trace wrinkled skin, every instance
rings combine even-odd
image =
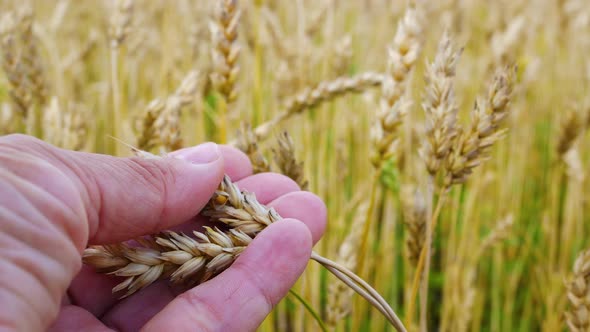
[[[124,331],[185,331],[210,331],[255,330],[274,306],[288,291],[305,268],[313,245],[324,232],[326,212],[323,202],[313,194],[301,191],[293,181],[281,175],[269,173],[252,175],[252,168],[246,156],[233,148],[208,143],[174,152],[175,158],[152,160],[136,158],[122,158],[62,150],[30,137],[21,135],[0,136],[0,308],[0,330],[37,331],[100,331],[114,329]],[[207,202],[226,172],[240,188],[256,193],[260,202],[274,207],[285,219],[270,226],[261,233],[230,268],[212,280],[189,290],[181,291],[162,280],[123,300],[118,300],[119,294],[111,295],[111,288],[123,279],[95,273],[92,268],[81,265],[81,254],[87,245],[118,242],[165,229],[190,230],[200,227],[205,221],[195,216]]]

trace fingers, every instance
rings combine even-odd
[[[224,158],[225,164],[225,172],[233,181],[237,181],[249,176],[253,173],[251,164],[248,156],[239,150],[230,146],[224,145],[219,145],[219,149]]]
[[[271,202],[269,206],[274,207],[277,212],[284,218],[292,218],[302,221],[310,230],[314,244],[320,239],[324,232],[326,227],[327,210],[325,205],[321,199],[311,192],[298,191],[296,192],[291,192],[281,196]]]
[[[33,138],[21,135],[13,135],[0,138],[0,152],[9,150],[16,157],[3,161],[3,166],[13,173],[20,173],[40,188],[47,188],[61,201],[70,206],[72,210],[80,212],[79,204],[84,207],[82,214],[75,220],[55,220],[65,224],[66,228],[76,229],[81,228],[80,222],[87,223],[89,243],[115,242],[158,231],[181,223],[196,215],[207,202],[222,179],[224,172],[223,158],[217,144],[207,143],[172,154],[173,158],[150,159],[134,158],[117,158],[103,155],[75,152],[58,149]],[[42,177],[31,171],[34,166],[24,169],[19,161],[18,155],[24,155],[52,165],[52,169],[41,170]],[[57,183],[51,179],[60,178],[67,180]],[[86,243],[76,243],[81,248]],[[70,190],[72,183],[77,190]],[[69,190],[60,190],[60,186],[64,187]]]
[[[48,331],[51,332],[77,331],[98,332],[107,332],[112,330],[108,328],[94,316],[89,312],[79,307],[71,305],[67,305],[62,308],[57,318],[54,322],[53,325],[49,327]]]
[[[312,239],[308,228],[300,222],[292,219],[286,219],[270,226],[257,237],[231,267],[215,278],[180,295],[144,326],[144,331],[176,330],[239,331],[254,331],[277,303],[288,291],[305,268],[311,252]]]
[[[257,199],[261,204],[265,204],[281,196],[291,192],[299,191],[300,189],[296,182],[286,176],[274,173],[260,173],[245,178],[237,182],[238,187],[242,190],[255,193]]]

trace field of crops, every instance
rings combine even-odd
[[[0,135],[17,132],[30,134],[63,148],[131,157],[130,145],[157,155],[207,141],[234,145],[248,154],[256,172],[279,171],[322,198],[328,207],[328,229],[314,250],[349,268],[373,286],[388,302],[410,331],[586,331],[590,325],[590,222],[587,179],[590,156],[587,130],[590,125],[590,3],[586,0],[442,0],[438,1],[336,0],[251,1],[213,0],[31,1],[4,0],[0,2],[0,54],[3,70],[0,74]],[[380,313],[319,265],[311,262],[298,283],[261,326],[260,331],[387,331],[394,330]]]

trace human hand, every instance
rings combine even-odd
[[[186,161],[173,158],[154,160],[115,157],[62,150],[30,137],[21,135],[0,136],[0,301],[0,330],[35,331],[49,329],[57,331],[72,330],[99,331],[111,328],[124,331],[150,330],[255,330],[274,306],[288,291],[303,271],[308,261],[312,246],[324,232],[326,212],[323,202],[313,194],[301,191],[293,181],[281,175],[268,173],[253,175],[248,157],[233,148],[208,143],[172,153],[177,157],[183,156]],[[111,295],[111,289],[120,279],[95,273],[92,268],[81,265],[81,253],[87,245],[113,243],[166,229],[191,230],[203,225],[204,220],[194,216],[203,208],[220,182],[226,172],[241,188],[256,193],[259,202],[274,207],[285,219],[268,227],[255,239],[233,265],[214,279],[182,293],[164,281],[157,282],[126,299],[118,300],[119,294]]]

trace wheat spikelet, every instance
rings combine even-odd
[[[79,150],[84,146],[87,129],[84,118],[84,114],[80,109],[76,109],[69,107],[65,110],[61,107],[57,97],[53,96],[50,100],[44,112],[44,120],[42,124],[43,128],[43,138],[52,144],[62,148],[73,150]]]
[[[170,277],[172,282],[193,284],[206,281],[228,267],[239,255],[255,235],[271,223],[281,219],[273,209],[268,209],[257,202],[254,194],[241,192],[226,175],[207,207],[200,213],[214,221],[226,223],[231,229],[225,233],[216,228],[205,227],[206,232],[194,232],[195,238],[172,232],[167,232],[155,236],[137,239],[138,244],[123,244],[91,247],[85,250],[83,259],[85,263],[96,267],[100,271],[128,278],[115,287],[113,293],[126,289],[125,297],[130,295],[159,279]]]
[[[181,133],[180,122],[181,112],[182,108],[194,102],[196,95],[198,80],[198,72],[192,70],[183,80],[175,93],[166,99],[164,110],[160,113],[159,117],[155,124],[162,148],[167,152],[177,150],[183,147],[183,143]]]
[[[214,87],[222,96],[228,104],[233,102],[237,97],[237,89],[236,82],[240,69],[237,62],[240,51],[240,47],[237,41],[238,33],[238,26],[241,12],[237,7],[237,0],[219,0],[216,10],[215,21],[210,24],[213,45],[212,52],[213,72],[210,77]]]
[[[272,150],[274,155],[275,162],[281,172],[295,181],[302,190],[307,190],[309,184],[304,175],[303,162],[298,162],[295,156],[295,150],[293,141],[288,132],[285,131],[277,136],[277,148]]]
[[[402,202],[402,210],[404,218],[404,223],[407,227],[406,246],[408,259],[415,268],[425,241],[427,217],[426,200],[423,193],[419,190],[410,185],[409,185],[402,188],[401,198]]]
[[[114,7],[111,17],[109,27],[109,31],[110,47],[117,50],[122,44],[130,33],[133,15],[134,5],[134,0],[115,0]]]
[[[48,86],[39,52],[38,53],[37,42],[33,35],[33,27],[34,13],[32,7],[26,5],[21,7],[18,14],[19,28],[21,36],[22,51],[21,56],[25,73],[31,85],[31,93],[41,106],[46,103],[48,96]]]
[[[257,137],[252,130],[249,124],[244,123],[241,130],[238,132],[237,139],[234,144],[237,148],[244,152],[249,158],[251,162],[253,169],[253,173],[259,173],[266,172],[270,171],[270,166],[267,160],[260,150],[259,150]]]
[[[146,151],[151,151],[155,146],[159,144],[158,130],[156,127],[156,122],[165,108],[165,103],[159,99],[155,99],[149,103],[146,107],[145,114],[142,121],[142,125],[140,133],[137,139],[137,145],[138,149]]]
[[[350,35],[346,35],[339,40],[337,40],[334,46],[334,56],[332,64],[332,70],[336,75],[340,75],[345,74],[350,65],[352,58],[353,54],[352,47],[352,39]]]
[[[145,113],[137,140],[137,145],[140,150],[149,151],[159,145],[166,152],[173,151],[182,148],[183,144],[180,127],[180,120],[182,108],[192,104],[196,98],[196,94],[199,75],[197,71],[191,71],[185,77],[175,92],[164,100],[156,99],[150,102],[146,107]]]
[[[590,328],[590,250],[586,250],[580,253],[574,264],[573,271],[573,278],[566,284],[567,291],[567,295],[570,305],[570,310],[565,312],[565,318],[567,325],[572,332],[577,332],[588,331]]]
[[[498,222],[489,234],[485,237],[480,246],[478,250],[474,256],[474,261],[479,261],[486,251],[490,249],[495,245],[500,242],[504,240],[509,236],[511,231],[514,224],[514,218],[512,214],[509,214]]]
[[[352,225],[348,234],[340,246],[338,250],[336,261],[350,270],[355,270],[357,266],[358,252],[358,248],[362,233],[363,226],[366,219],[365,217],[368,209],[368,204],[364,203],[356,209]],[[351,289],[344,284],[340,283],[331,283],[328,288],[327,311],[326,323],[333,328],[343,319],[351,313],[352,307],[352,297],[354,293]]]
[[[27,78],[23,63],[20,55],[17,49],[17,24],[13,17],[14,13],[5,13],[0,20],[0,40],[3,58],[2,66],[11,87],[10,94],[16,112],[21,120],[26,120],[32,105],[33,97],[31,94],[30,83]]]
[[[411,105],[408,100],[403,98],[408,86],[411,72],[414,67],[422,48],[422,43],[421,39],[422,29],[418,19],[416,9],[409,7],[398,24],[397,31],[392,44],[389,49],[387,71],[383,78],[380,105],[377,116],[378,120],[372,128],[371,132],[374,148],[371,160],[375,168],[379,168],[382,162],[390,158],[395,153],[398,137],[397,130]]]
[[[573,110],[569,110],[565,115],[561,123],[557,141],[557,147],[556,149],[558,154],[561,158],[571,149],[575,142],[582,132],[584,127],[584,122],[581,115],[578,111]]]
[[[493,144],[504,136],[506,130],[501,130],[500,126],[508,115],[510,101],[513,89],[513,77],[515,72],[515,68],[507,67],[497,73],[495,77],[492,85],[485,100],[479,99],[472,112],[472,117],[470,126],[468,130],[462,132],[447,161],[446,167],[447,173],[445,179],[445,186],[449,186],[465,182],[475,167],[482,163],[487,157],[488,150]]]
[[[274,128],[282,122],[296,114],[300,113],[307,109],[317,107],[320,103],[331,100],[341,95],[348,93],[360,93],[371,87],[377,86],[381,85],[383,78],[381,74],[370,72],[366,72],[352,77],[342,77],[329,81],[324,81],[311,88],[307,88],[286,101],[282,109],[276,117],[260,125],[253,130],[257,140],[263,140],[269,136]],[[236,145],[235,140],[231,144]]]
[[[426,114],[426,126],[425,133],[426,137],[420,150],[420,153],[426,164],[429,173],[432,177],[440,170],[449,153],[454,140],[457,134],[457,114],[458,110],[455,99],[455,93],[453,83],[457,62],[462,50],[455,50],[449,35],[445,32],[439,44],[437,53],[433,62],[428,66],[426,76],[426,92],[422,106]]]

